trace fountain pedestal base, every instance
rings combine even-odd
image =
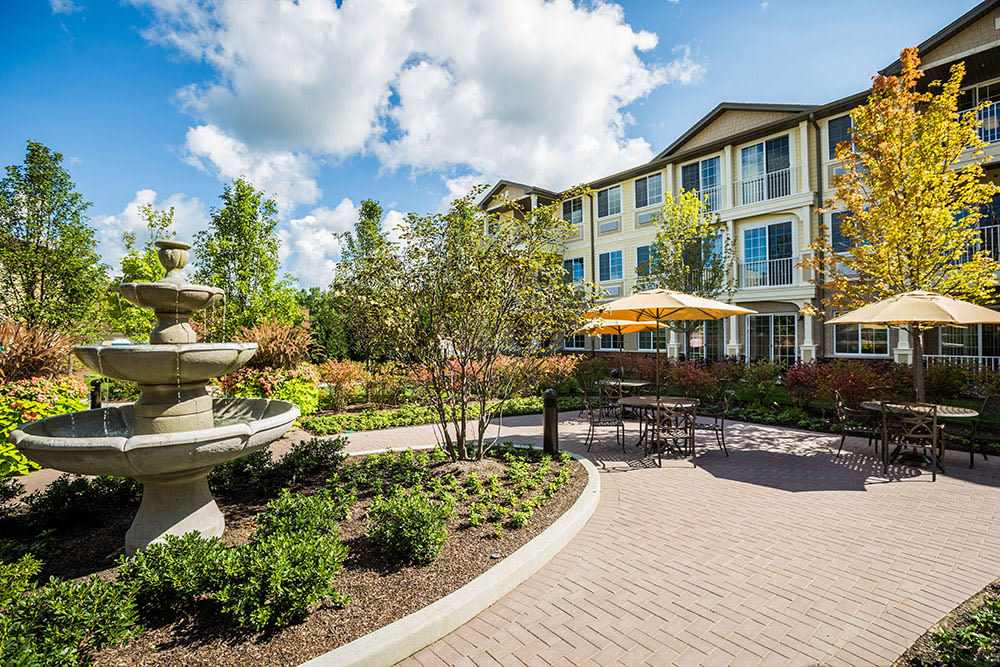
[[[161,541],[167,534],[179,536],[196,531],[205,538],[222,536],[225,525],[224,518],[209,490],[207,476],[213,467],[208,467],[182,474],[138,479],[143,485],[143,494],[140,507],[126,535],[125,552],[130,556],[153,543]]]

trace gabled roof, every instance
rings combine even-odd
[[[922,56],[941,45],[981,18],[1000,4],[1000,0],[985,0],[943,28],[926,40],[918,45],[918,51]],[[901,62],[898,59],[878,73],[886,76],[898,74],[901,70]]]
[[[728,111],[753,111],[797,113],[810,109],[813,105],[722,102],[713,109],[656,156],[653,161],[661,159],[671,154],[680,148],[689,140],[721,116]]]
[[[526,195],[537,194],[554,199],[558,198],[559,194],[550,190],[536,186],[516,182],[508,180],[500,180],[489,190],[479,203],[479,208],[485,208],[490,201],[499,194],[502,189],[509,186],[518,187],[524,190]]]

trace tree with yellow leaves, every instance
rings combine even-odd
[[[983,207],[1000,188],[983,179],[984,142],[978,137],[978,112],[987,102],[962,115],[957,111],[965,64],[953,64],[947,82],[933,81],[924,89],[917,87],[923,75],[916,47],[900,53],[901,71],[897,76],[876,76],[867,103],[853,110],[851,139],[836,146],[844,172],[835,178],[836,198],[825,203],[825,212],[840,211],[839,243],[836,249],[824,225],[811,245],[815,255],[802,261],[817,272],[817,283],[827,289],[826,305],[841,309],[854,308],[905,292],[922,289],[981,304],[992,300],[999,265],[983,246],[978,226]],[[919,364],[922,338],[920,329],[913,331],[914,360]]]

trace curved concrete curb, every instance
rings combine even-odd
[[[379,667],[395,664],[456,629],[490,606],[530,577],[557,554],[585,525],[597,507],[600,494],[600,482],[596,468],[587,458],[569,452],[587,471],[588,481],[580,496],[570,509],[544,531],[484,573],[464,586],[424,608],[329,652],[303,663],[300,667],[331,667],[352,666]]]

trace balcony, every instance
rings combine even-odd
[[[792,285],[794,276],[794,268],[797,261],[793,258],[783,258],[779,259],[743,263],[739,265],[740,288],[761,288]]]
[[[977,116],[982,122],[978,129],[979,136],[984,142],[991,143],[1000,141],[1000,104],[994,103],[978,112]]]
[[[791,195],[793,191],[793,171],[797,171],[797,167],[789,167],[784,169],[768,173],[759,177],[741,180],[735,184],[735,199],[741,205],[745,205]]]
[[[698,190],[699,195],[703,201],[706,211],[711,212],[720,210],[723,206],[722,197],[722,186],[715,186]]]
[[[962,254],[956,263],[962,263],[970,261],[975,253],[984,250],[988,251],[991,257],[996,261],[1000,261],[1000,224],[990,225],[980,226],[979,231],[980,240],[978,244],[971,249]]]

